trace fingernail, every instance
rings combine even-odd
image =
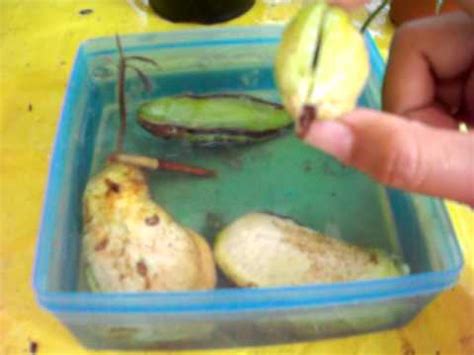
[[[334,121],[314,121],[309,130],[304,140],[311,145],[322,150],[328,154],[342,161],[346,161],[349,157],[351,153],[354,137],[352,130],[347,126],[345,124]]]

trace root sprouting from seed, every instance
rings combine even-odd
[[[127,119],[125,92],[125,87],[126,69],[132,69],[137,73],[143,84],[146,91],[151,91],[152,87],[151,82],[145,73],[139,68],[132,64],[135,61],[150,64],[158,68],[158,63],[153,59],[141,56],[125,56],[120,38],[117,34],[116,37],[116,43],[119,54],[119,58],[118,69],[119,71],[117,87],[120,116],[120,125],[117,137],[116,146],[116,152],[122,152],[123,150],[124,141],[126,130]]]
[[[127,69],[133,70],[141,80],[145,90],[150,92],[152,88],[152,84],[150,78],[135,64],[136,62],[152,65],[158,68],[158,64],[154,59],[138,55],[128,56],[125,55],[120,37],[116,35],[116,43],[119,55],[118,70],[117,92],[119,108],[120,122],[116,140],[115,153],[110,156],[109,161],[113,162],[124,163],[137,167],[153,170],[168,170],[197,176],[208,177],[216,175],[213,171],[180,163],[169,161],[138,155],[134,155],[124,154],[124,143],[127,127],[127,107],[125,89],[126,73]]]

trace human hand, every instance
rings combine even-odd
[[[474,133],[462,133],[458,131],[459,121],[474,125],[474,18],[465,13],[460,12],[421,20],[402,26],[397,32],[393,41],[383,91],[385,113],[366,109],[358,109],[335,121],[314,121],[305,139],[309,143],[325,151],[341,161],[362,171],[384,184],[411,191],[458,200],[474,206]]]

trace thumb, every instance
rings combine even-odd
[[[474,135],[472,134],[434,128],[415,121],[410,121],[394,115],[366,109],[358,109],[336,121],[315,121],[310,128],[305,139],[309,144],[321,149],[346,164],[354,167],[366,173],[382,183],[390,186],[415,192],[448,198],[474,205]]]

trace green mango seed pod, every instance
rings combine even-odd
[[[312,120],[316,119],[325,120],[335,119],[355,108],[358,99],[364,87],[369,74],[369,58],[363,37],[351,22],[349,14],[340,7],[328,5],[326,1],[320,0],[311,5],[304,7],[287,26],[284,31],[277,53],[275,65],[275,79],[285,107],[296,122],[296,129],[303,137]]]
[[[265,213],[250,213],[236,220],[218,234],[214,248],[215,261],[227,277],[240,287],[263,287],[342,282],[355,280],[372,279],[400,276],[408,272],[406,266],[402,266],[400,262],[381,250],[362,248],[322,234],[297,224],[291,219]]]
[[[142,104],[138,110],[138,119],[141,126],[157,137],[169,139],[180,139],[200,144],[227,143],[248,143],[263,140],[276,136],[292,124],[292,119],[285,111],[281,105],[246,95],[219,94],[202,96],[187,95],[160,98]]]

